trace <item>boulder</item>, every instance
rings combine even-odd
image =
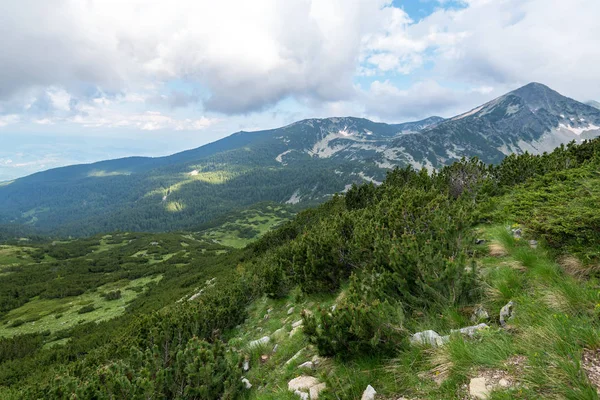
[[[500,316],[499,317],[501,326],[506,326],[507,321],[513,317],[513,308],[514,304],[513,301],[509,301],[505,306],[503,306],[500,312]]]
[[[377,392],[376,391],[371,385],[368,385],[366,389],[363,393],[361,399],[362,400],[374,400]]]
[[[297,359],[301,355],[304,350],[304,349],[305,348],[301,349],[293,356],[287,361],[286,361],[285,365],[287,365],[291,363]]]
[[[538,243],[537,240],[529,240],[529,244],[530,248],[535,249],[538,247]]]
[[[325,383],[321,383],[314,386],[313,386],[309,389],[310,399],[313,400],[314,400],[318,399],[320,392],[327,388]]]
[[[298,332],[302,330],[302,326],[299,326],[294,328],[290,331],[289,335],[290,339],[292,337]]]
[[[486,377],[478,377],[470,379],[469,388],[469,392],[470,396],[476,399],[487,399],[489,395],[489,391],[486,386]]]
[[[243,382],[246,389],[251,389],[252,387],[252,385],[247,378],[242,378],[242,382]]]
[[[287,334],[287,330],[283,327],[278,329],[271,334],[271,337],[275,340],[281,339],[285,337]]]
[[[261,338],[250,342],[248,346],[249,348],[253,348],[268,344],[270,342],[270,338],[269,336],[265,336]]]
[[[292,391],[299,390],[304,391],[308,391],[312,387],[321,383],[317,378],[310,376],[303,375],[293,379],[288,382],[288,390]]]
[[[308,399],[313,400],[318,399],[320,392],[326,388],[326,384],[321,382],[316,378],[309,376],[301,376],[288,381],[288,390],[293,392],[297,395],[302,399]]]
[[[313,369],[314,367],[314,365],[312,361],[308,361],[299,365],[298,368],[303,369]]]
[[[302,326],[303,324],[303,320],[299,320],[292,323],[292,328],[297,328]]]
[[[457,330],[451,330],[452,333],[460,333],[466,335],[470,337],[474,335],[477,332],[484,329],[488,329],[489,327],[487,324],[483,323],[476,325],[462,328]]]
[[[301,400],[309,400],[309,393],[303,392],[299,390],[295,390],[294,393],[299,396]]]
[[[487,311],[481,306],[478,306],[474,311],[471,317],[472,322],[476,322],[489,319],[489,315]]]
[[[425,330],[427,331],[419,332],[415,333],[410,339],[411,344],[416,345],[430,345],[435,347],[442,345],[447,342],[447,337],[442,337],[436,332],[432,330]]]
[[[290,315],[294,313],[295,309],[294,307],[290,307],[287,312],[287,315]]]

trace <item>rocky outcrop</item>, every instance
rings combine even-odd
[[[321,382],[316,378],[311,376],[307,376],[303,375],[293,379],[288,382],[288,390],[294,393],[299,396],[303,400],[313,400],[318,399],[320,393],[326,388],[326,384]]]
[[[366,389],[363,393],[361,399],[362,400],[374,400],[377,393],[375,389],[370,385],[368,385]]]
[[[478,377],[470,379],[469,388],[469,393],[472,398],[479,399],[487,399],[490,393],[486,385],[486,377]]]
[[[419,332],[415,333],[410,339],[411,344],[416,345],[430,345],[434,347],[441,346],[449,340],[449,336],[442,337],[436,332],[432,330],[426,330],[428,331]]]
[[[267,344],[270,342],[270,338],[269,336],[265,336],[261,338],[250,342],[248,345],[249,348],[254,348],[262,346]]]
[[[507,321],[513,317],[513,308],[514,304],[513,301],[509,301],[505,306],[503,306],[500,312],[499,318],[501,326],[505,327],[507,323]]]

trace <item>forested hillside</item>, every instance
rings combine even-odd
[[[195,230],[198,226],[258,203],[268,201],[307,207],[327,201],[336,193],[345,192],[352,184],[381,183],[389,170],[410,166],[418,170],[424,167],[431,171],[475,155],[486,163],[499,163],[506,155],[523,153],[540,154],[572,141],[580,142],[600,135],[600,110],[564,96],[541,84],[531,83],[461,115],[445,120],[439,117],[401,124],[386,124],[353,117],[302,120],[280,128],[253,132],[240,132],[202,147],[160,158],[134,157],[55,169],[0,184],[0,224],[20,225],[39,233],[62,237],[91,235],[116,230],[154,232],[173,230]]]
[[[510,155],[497,165],[487,165],[476,159],[465,159],[433,173],[409,167],[393,170],[380,186],[368,184],[353,187],[316,208],[308,209],[239,251],[213,242],[210,238],[184,233],[152,234],[117,233],[67,242],[11,242],[0,249],[1,278],[0,398],[148,399],[153,398],[210,399],[355,399],[375,390],[378,399],[467,398],[515,399],[554,398],[597,398],[600,338],[598,272],[600,257],[600,220],[595,209],[600,199],[600,139],[561,147],[546,155]]]

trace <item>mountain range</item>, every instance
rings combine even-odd
[[[83,235],[116,230],[151,231],[191,229],[231,211],[264,201],[293,204],[304,206],[320,202],[356,183],[371,181],[378,184],[390,169],[407,165],[417,168],[435,169],[465,157],[476,156],[488,163],[498,163],[508,154],[539,153],[551,150],[561,144],[600,136],[600,109],[564,96],[542,84],[531,83],[453,118],[430,117],[421,121],[398,124],[387,124],[351,117],[302,120],[277,129],[252,132],[240,132],[204,146],[165,157],[133,157],[54,169],[0,184],[0,223],[26,225],[43,233],[66,235]]]

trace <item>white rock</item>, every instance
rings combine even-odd
[[[294,307],[290,307],[287,312],[287,315],[290,315],[294,313],[295,309]]]
[[[301,390],[308,390],[312,387],[321,383],[317,378],[310,376],[306,376],[302,375],[293,379],[288,382],[288,390],[292,391]]]
[[[287,365],[291,363],[297,359],[302,353],[304,350],[305,349],[300,349],[299,351],[286,362],[285,365]]]
[[[252,385],[247,378],[243,378],[242,381],[244,384],[246,389],[251,389],[252,387]]]
[[[488,329],[489,327],[487,324],[483,323],[480,324],[463,328],[456,330],[451,330],[452,334],[457,332],[471,337],[472,336],[477,332],[484,329]]]
[[[289,337],[293,337],[296,333],[302,330],[302,328],[300,325],[299,327],[293,328],[291,332],[290,330]]]
[[[314,367],[313,361],[312,363],[310,360],[299,365],[298,368],[313,369]]]
[[[314,386],[313,386],[309,389],[310,397],[311,400],[315,400],[318,399],[320,392],[327,388],[325,383],[321,383]]]
[[[488,312],[482,307],[480,306],[476,308],[471,317],[472,322],[478,322],[482,320],[489,320],[489,316]]]
[[[258,347],[269,343],[270,341],[270,340],[269,336],[265,336],[261,338],[250,342],[248,346],[251,348]]]
[[[243,371],[246,372],[250,369],[249,360],[245,359],[247,360],[244,360],[243,365]]]
[[[301,400],[309,400],[309,393],[303,392],[299,390],[296,390],[293,392],[301,398]]]
[[[477,399],[487,399],[489,395],[489,391],[486,386],[486,377],[479,377],[477,378],[471,378],[469,385],[469,392],[471,396]]]
[[[292,328],[297,328],[302,326],[303,324],[303,320],[299,320],[292,323]]]
[[[500,386],[505,388],[510,386],[510,385],[509,381],[503,378],[501,379],[500,379],[498,383],[499,385]]]
[[[287,333],[286,329],[282,327],[273,332],[273,333],[271,336],[272,338],[276,340],[277,339],[284,338]]]
[[[368,385],[366,389],[363,393],[361,399],[362,400],[374,400],[377,392],[375,390],[371,385]]]
[[[425,330],[427,331],[419,332],[415,333],[410,339],[411,344],[418,345],[425,345],[427,344],[435,347],[444,344],[446,339],[442,337],[436,332],[432,330]]]
[[[499,316],[501,326],[505,326],[506,325],[506,321],[512,318],[513,314],[513,308],[514,304],[511,300],[501,309],[500,314],[500,318]]]

